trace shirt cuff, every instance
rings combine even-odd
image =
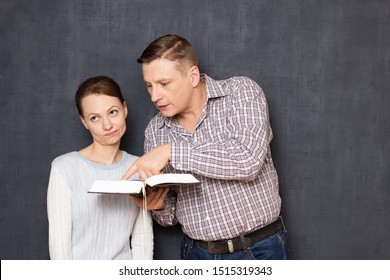
[[[190,154],[191,148],[189,143],[183,142],[179,142],[181,143],[171,143],[171,154],[170,163],[175,169],[180,170],[184,170],[189,171]]]

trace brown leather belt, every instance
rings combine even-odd
[[[221,254],[232,253],[241,250],[245,250],[252,245],[273,235],[280,231],[283,227],[283,222],[280,216],[276,221],[264,227],[247,234],[241,235],[237,237],[227,240],[213,241],[209,241],[193,240],[193,245],[200,247],[207,250],[211,254]]]

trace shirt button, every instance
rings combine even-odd
[[[179,163],[178,162],[176,166],[178,167],[176,168],[181,168],[181,164]]]

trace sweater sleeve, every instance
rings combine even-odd
[[[151,215],[150,211],[146,211],[140,208],[139,210],[133,230],[131,237],[131,243],[133,258],[135,260],[153,260],[153,249],[154,245],[153,236],[153,224]]]
[[[49,225],[49,248],[50,258],[53,260],[61,260],[72,259],[72,251],[71,238],[72,234],[71,205],[71,192],[59,170],[54,166],[52,166],[49,180],[47,196],[47,209]]]

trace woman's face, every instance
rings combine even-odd
[[[126,118],[128,113],[126,103],[122,103],[118,98],[102,94],[91,94],[82,99],[81,103],[83,114],[80,118],[85,127],[89,130],[93,138],[93,141],[103,146],[119,144],[122,136],[123,136],[126,130]]]

